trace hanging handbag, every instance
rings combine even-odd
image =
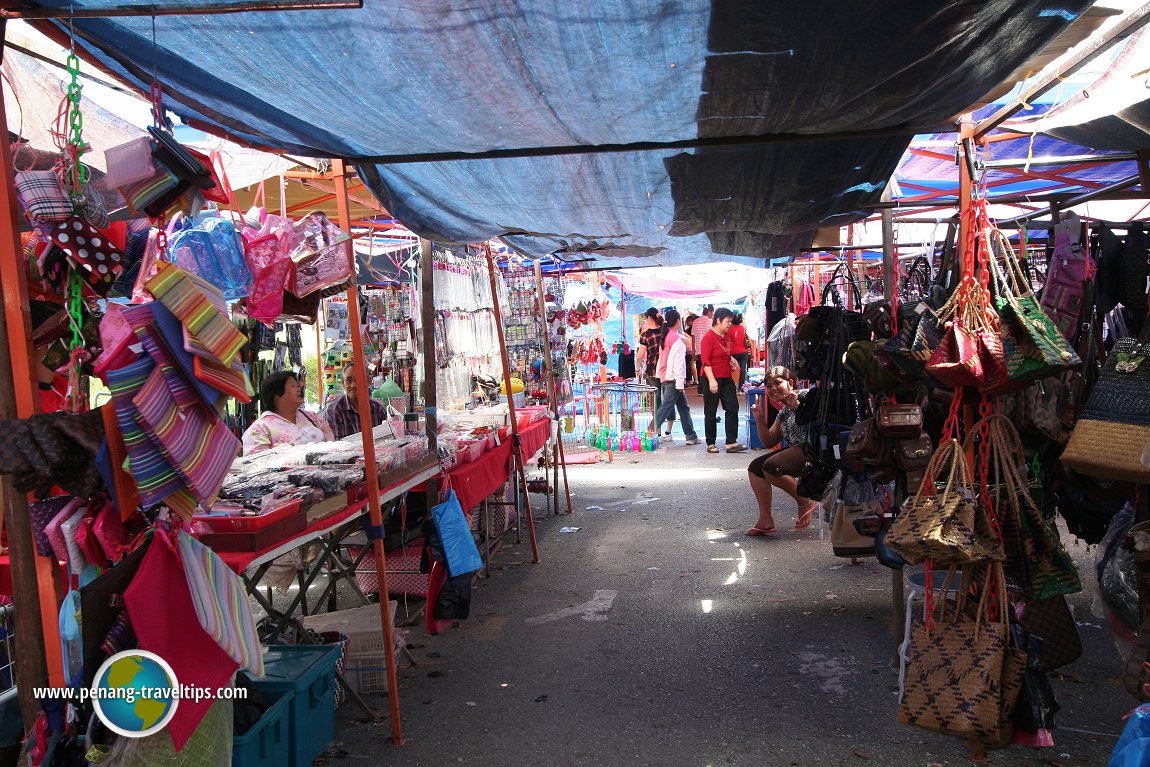
[[[942,442],[930,460],[917,493],[906,501],[888,532],[885,543],[899,552],[908,563],[916,564],[928,558],[943,566],[968,564],[988,559],[1000,561],[1005,558],[1000,541],[992,535],[987,536],[984,521],[985,509],[971,500],[974,496],[969,471],[961,445],[954,439]],[[941,490],[936,489],[935,482],[940,481]]]
[[[1081,657],[1083,649],[1080,635],[1064,595],[1041,600],[1027,599],[1019,621],[1032,634],[1043,638],[1042,667],[1047,672],[1055,670],[1072,662]]]
[[[1000,596],[1006,593],[1000,564],[989,563],[985,580],[997,583],[997,597],[993,611],[989,604],[990,583],[983,582],[974,616],[968,618],[965,607],[972,580],[965,572],[956,604],[942,598],[939,620],[929,614],[926,621],[913,624],[907,655],[904,693],[897,712],[899,721],[990,747],[999,747],[1009,743],[1012,732],[1012,719],[1026,664],[1025,654],[1011,645],[1006,600]]]
[[[1079,319],[1082,313],[1086,288],[1088,255],[1080,240],[1082,226],[1078,215],[1067,211],[1053,229],[1054,247],[1048,261],[1048,267],[1039,302],[1041,307],[1066,339],[1072,340],[1079,334]]]
[[[1145,323],[1140,337],[1120,339],[1107,357],[1101,373],[1075,425],[1061,458],[1062,462],[1079,473],[1100,478],[1125,480],[1145,484],[1150,483],[1150,470],[1140,462],[1142,450],[1150,440],[1150,362],[1145,361],[1150,354],[1150,323]]]
[[[831,539],[833,554],[838,557],[862,557],[875,555],[875,541],[873,537],[862,534],[854,524],[855,520],[877,514],[878,501],[857,505],[850,505],[841,502],[837,504],[834,518],[831,527]]]
[[[1124,245],[1118,258],[1118,268],[1120,275],[1118,296],[1120,301],[1134,317],[1140,319],[1145,317],[1147,306],[1148,247],[1146,232],[1141,222],[1134,222],[1129,225]]]
[[[1011,421],[1004,416],[996,415],[983,419],[971,429],[968,446],[975,435],[984,434],[988,453],[988,471],[991,467],[999,481],[991,498],[1001,525],[1011,528],[1017,526],[1021,541],[1025,566],[1026,592],[1030,598],[1041,600],[1078,592],[1082,587],[1074,562],[1061,543],[1056,528],[1046,522],[1019,468],[1025,461],[1021,440]]]
[[[888,402],[880,403],[874,422],[879,436],[892,439],[914,439],[921,433],[923,426],[923,416],[921,406],[916,404],[903,404]]]
[[[1001,320],[1002,340],[1007,371],[1010,378],[1019,381],[1034,380],[1052,375],[1068,368],[1079,366],[1082,362],[1068,341],[1039,304],[1029,286],[1022,268],[1008,241],[997,228],[985,230],[987,259],[998,290],[995,304]],[[995,238],[1006,262],[1006,273],[1004,277],[990,240],[991,236]]]
[[[895,450],[896,461],[898,468],[905,472],[911,473],[924,470],[929,464],[933,450],[931,436],[923,431],[912,439],[904,439],[898,440]]]
[[[197,221],[194,225],[182,229],[168,240],[168,253],[172,263],[218,288],[225,298],[230,301],[246,297],[253,278],[245,261],[240,239],[229,219],[210,217]]]

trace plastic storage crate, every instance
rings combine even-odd
[[[265,655],[265,678],[256,682],[257,687],[266,694],[292,692],[287,717],[290,748],[286,764],[290,767],[310,767],[318,756],[326,750],[333,739],[335,728],[335,668],[342,649],[333,645],[281,645],[269,647]]]
[[[757,433],[757,425],[754,417],[748,416],[746,420],[748,439],[748,447],[753,450],[763,450],[765,446]]]
[[[361,607],[305,617],[302,621],[305,627],[320,632],[340,632],[349,638],[347,659],[343,671],[345,679],[351,688],[361,694],[387,692],[386,647],[381,625],[379,605],[374,604]],[[398,602],[392,599],[389,603],[392,625],[394,629]]]
[[[756,406],[758,406],[758,402],[764,395],[765,390],[762,388],[752,388],[746,390],[746,403],[748,416],[750,416]]]
[[[288,763],[291,753],[288,714],[294,693],[287,691],[279,691],[261,690],[268,700],[275,699],[256,724],[242,735],[233,737],[231,764],[235,767],[275,767]]]

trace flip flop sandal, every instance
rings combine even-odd
[[[817,505],[816,503],[812,503],[807,509],[797,517],[793,531],[801,531],[809,528],[812,522],[814,511]]]
[[[707,448],[707,452],[710,453],[720,453],[719,448],[715,445],[709,445]]]
[[[746,536],[754,537],[765,536],[771,536],[779,532],[776,526],[766,529],[756,527],[752,527],[745,532]]]

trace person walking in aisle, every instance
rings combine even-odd
[[[680,333],[680,316],[677,310],[669,309],[664,316],[664,322],[661,333],[661,349],[657,371],[662,390],[662,403],[657,410],[654,427],[657,431],[664,422],[668,422],[667,439],[670,440],[670,425],[673,421],[673,413],[677,410],[682,424],[687,445],[696,445],[698,441],[685,392],[686,372],[686,358],[683,337]]]
[[[735,385],[732,379],[732,362],[729,341],[726,337],[733,320],[733,312],[726,308],[719,308],[714,314],[711,329],[702,337],[700,358],[706,382],[704,394],[705,435],[709,453],[718,453],[717,440],[717,410],[721,401],[724,408],[724,421],[727,453],[743,452],[748,448],[738,442],[739,406]]]
[[[754,525],[745,532],[746,536],[767,536],[778,532],[772,514],[773,488],[777,487],[794,499],[797,505],[796,521],[793,530],[800,531],[810,526],[817,501],[797,494],[797,477],[802,470],[806,460],[803,447],[807,437],[807,426],[797,426],[795,419],[796,409],[807,391],[797,391],[795,377],[787,367],[775,366],[768,371],[766,382],[766,396],[760,398],[758,406],[752,410],[758,431],[766,448],[778,448],[752,461],[748,468],[748,477],[758,505],[758,516]],[[768,398],[783,405],[772,425],[768,429],[766,405]]]
[[[695,342],[691,328],[693,321],[698,317],[690,312],[682,322],[682,330],[681,337],[686,348],[686,365],[687,369],[686,386],[693,386],[696,384],[695,347]]]
[[[742,385],[746,384],[750,358],[750,350],[747,341],[746,329],[743,324],[744,318],[743,313],[735,313],[733,318],[732,325],[728,335],[732,356],[738,364],[740,374],[739,381],[738,393],[742,393]]]
[[[655,388],[655,406],[657,411],[661,403],[660,398],[660,383],[656,373],[659,360],[660,349],[661,329],[664,323],[664,319],[657,308],[651,307],[645,313],[645,317],[639,333],[643,358],[643,370],[644,383]]]
[[[707,383],[702,371],[703,366],[701,361],[702,347],[702,341],[711,328],[714,309],[713,305],[708,304],[704,307],[700,316],[695,318],[691,325],[691,331],[694,341],[696,368],[695,372],[700,394],[704,394]]]

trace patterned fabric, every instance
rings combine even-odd
[[[264,676],[264,667],[259,637],[243,583],[239,576],[228,567],[216,553],[182,530],[179,534],[180,557],[197,617],[205,632],[243,669],[258,677]]]
[[[351,405],[347,396],[343,393],[332,400],[325,410],[324,417],[334,433],[335,439],[342,439],[350,435],[360,433],[359,413]],[[386,420],[386,406],[378,400],[371,399],[371,416],[372,426],[378,426]]]
[[[146,434],[135,404],[133,400],[147,381],[156,365],[149,356],[120,369],[106,372],[119,427],[128,456],[130,469],[140,493],[141,502],[146,508],[164,501],[179,514],[190,517],[195,508],[195,501],[181,478],[167,461],[155,448]]]
[[[806,425],[801,426],[796,424],[796,409],[784,406],[777,415],[779,421],[782,443],[782,447],[805,444],[807,437],[808,429]],[[805,397],[810,390],[806,388],[798,393],[800,400]]]
[[[73,215],[73,206],[54,171],[23,171],[15,174],[15,185],[19,202],[28,216],[33,219],[41,221],[58,221]]]
[[[69,261],[73,264],[92,290],[102,296],[106,295],[117,277],[123,268],[123,256],[107,237],[83,218],[72,217],[56,225],[51,234],[52,243],[68,254]]]
[[[271,411],[263,413],[244,433],[242,440],[244,454],[248,455],[270,449],[285,444],[297,445],[331,440],[335,438],[330,426],[322,418],[309,414],[301,408],[297,411],[295,422],[291,422]]]
[[[710,330],[712,325],[712,317],[700,316],[695,319],[691,325],[691,334],[693,337],[694,345],[697,350],[701,351],[701,346],[702,340]]]
[[[645,377],[655,377],[660,353],[659,338],[660,332],[658,328],[650,328],[643,331],[640,336],[640,340],[646,348],[644,374]]]
[[[183,385],[178,375],[166,377],[161,367],[156,367],[134,400],[143,423],[151,429],[149,437],[190,488],[197,499],[207,506],[214,501],[233,460],[239,453],[240,443],[218,416],[199,403],[189,407],[180,407],[175,391]]]
[[[188,348],[194,355],[200,347],[207,350],[224,365],[230,365],[247,342],[246,337],[232,323],[226,312],[226,302],[217,289],[200,279],[177,267],[161,262],[156,276],[149,280],[146,287],[152,294],[177,316],[197,343],[197,348]]]

